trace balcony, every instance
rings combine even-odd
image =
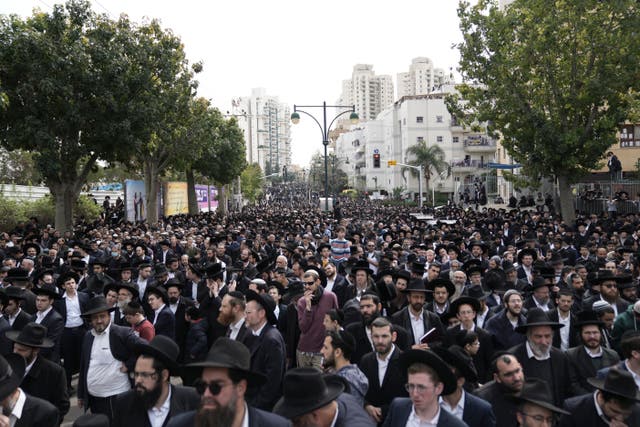
[[[482,135],[471,135],[464,138],[464,151],[472,153],[493,153],[496,149],[496,140],[492,138]]]
[[[486,168],[487,162],[482,161],[480,160],[476,160],[467,159],[463,160],[451,160],[452,173],[469,173],[474,172],[478,169]]]

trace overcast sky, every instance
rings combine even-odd
[[[95,11],[117,17],[123,12],[139,23],[144,17],[161,19],[162,25],[181,37],[190,62],[202,61],[205,69],[197,77],[200,82],[199,95],[210,98],[214,105],[225,111],[229,109],[231,98],[249,95],[253,87],[264,87],[269,95],[278,96],[283,103],[301,105],[334,103],[340,94],[342,80],[350,78],[353,66],[358,63],[373,64],[376,74],[390,74],[396,84],[396,73],[408,70],[412,59],[419,56],[430,57],[437,68],[457,67],[459,54],[451,45],[461,40],[457,15],[457,0],[396,0],[392,1],[368,0],[237,0],[233,1],[215,0],[91,0]],[[308,120],[293,127],[292,159],[294,163],[306,166],[313,153],[322,149],[321,136],[316,124]],[[30,15],[34,7],[50,12],[54,0],[1,0],[0,14]]]

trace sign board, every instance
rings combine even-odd
[[[390,160],[386,163],[388,163],[388,166],[395,166],[397,165],[397,161],[395,160]]]

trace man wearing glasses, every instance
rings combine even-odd
[[[600,295],[594,295],[584,301],[584,309],[591,309],[594,303],[599,300],[607,302],[613,309],[616,317],[626,311],[629,305],[630,304],[619,297],[618,284],[626,282],[629,280],[629,276],[618,276],[608,270],[600,270],[594,279],[590,280],[590,285],[600,285]]]
[[[202,369],[201,375],[194,385],[201,397],[199,409],[184,413],[172,418],[167,427],[191,427],[195,425],[216,425],[234,427],[246,426],[251,427],[259,427],[263,426],[276,427],[290,426],[289,421],[277,415],[251,407],[245,402],[245,393],[249,387],[262,385],[268,380],[264,375],[250,371],[250,353],[244,344],[222,336],[213,345],[204,361],[188,365],[187,368]]]
[[[321,350],[325,334],[325,328],[323,322],[325,314],[330,310],[338,308],[337,297],[331,292],[324,290],[321,284],[319,273],[314,270],[308,270],[303,274],[304,295],[297,301],[297,307],[298,321],[301,333],[296,354],[298,367],[311,367],[322,370],[322,357]]]
[[[177,344],[166,336],[158,335],[148,344],[141,344],[135,347],[135,351],[138,355],[135,368],[131,375],[135,388],[121,394],[116,398],[115,411],[112,427],[127,426],[133,425],[140,426],[148,425],[152,427],[159,427],[167,424],[168,420],[174,416],[185,412],[197,409],[201,398],[193,388],[173,385],[169,382],[171,375],[177,375],[179,368],[177,361],[180,350]]]

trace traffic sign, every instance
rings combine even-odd
[[[397,161],[395,160],[390,160],[386,163],[388,163],[388,166],[393,166],[397,165]]]

